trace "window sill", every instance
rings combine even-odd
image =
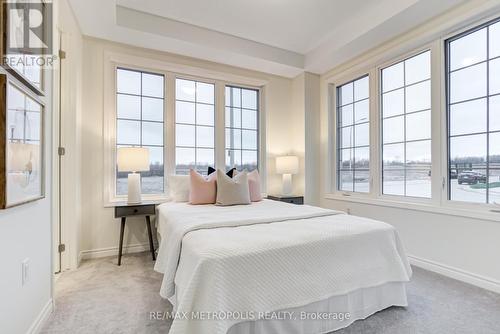
[[[433,204],[423,203],[418,203],[381,198],[370,198],[358,196],[343,196],[339,194],[325,194],[324,199],[331,200],[349,202],[386,207],[404,209],[415,211],[425,212],[444,215],[471,218],[489,221],[500,222],[500,209],[493,206],[490,209],[486,208],[476,209],[478,208],[465,209],[456,205],[442,206],[437,206]]]
[[[115,197],[111,199],[110,199],[104,203],[104,208],[113,208],[118,203],[122,203],[128,200],[126,196],[123,197]],[[142,200],[145,201],[153,201],[164,202],[171,201],[169,197],[165,195],[158,195],[156,196],[142,196]]]

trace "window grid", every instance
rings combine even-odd
[[[8,124],[7,139],[9,143],[31,143],[40,144],[40,133],[33,138],[30,136],[29,132],[33,130],[36,131],[40,129],[32,127],[31,117],[37,118],[40,123],[41,108],[40,104],[37,102],[26,93],[21,90],[9,82],[8,89],[8,93],[9,98],[17,93],[20,98],[22,95],[23,105],[12,108],[10,104],[13,101],[9,101],[9,105],[7,107],[8,113],[21,114],[22,130],[21,136],[17,137],[15,133],[18,119],[14,116],[13,118],[16,120],[16,124]],[[39,107],[39,111],[31,107],[33,106]]]
[[[258,168],[259,164],[259,120],[259,91],[255,89],[251,89],[228,85],[225,85],[225,94],[229,94],[229,104],[226,97],[225,109],[229,108],[230,126],[225,119],[226,142],[225,144],[226,164],[226,168],[248,169],[250,170]],[[255,149],[244,148],[243,143],[243,131],[251,132],[255,132],[256,140],[256,144]],[[248,107],[244,108],[243,101],[243,91],[253,91],[256,95],[256,102],[255,109]],[[243,126],[243,111],[251,111],[256,113],[256,127],[254,128]],[[246,152],[252,152],[256,155],[255,164],[251,161],[245,160],[243,153]],[[233,131],[240,131],[239,144],[239,148],[235,147],[234,142]],[[235,90],[239,91],[239,107],[234,105],[235,100],[233,95]],[[239,124],[236,124],[234,120],[234,110],[238,110],[240,114]],[[227,130],[230,130],[229,134],[230,143],[227,142]],[[238,159],[234,156],[237,154],[239,155],[240,164],[237,164]]]
[[[209,166],[214,168],[215,156],[215,85],[213,84],[199,81],[180,78],[176,78],[176,86],[181,81],[186,81],[194,83],[195,88],[194,93],[194,100],[188,100],[176,97],[176,110],[177,108],[177,102],[188,103],[194,106],[194,123],[187,122],[183,122],[176,120],[176,132],[178,125],[190,126],[194,127],[194,146],[177,144],[177,138],[176,141],[176,174],[188,174],[190,168],[193,168],[202,174],[207,174]],[[198,146],[198,128],[210,128],[214,129],[214,141],[212,146]],[[212,122],[213,125],[198,124],[198,105],[204,105],[213,107]],[[214,103],[198,102],[198,84],[211,85],[213,88],[213,95]],[[187,165],[182,165],[178,163],[177,154],[179,148],[182,149],[192,149],[194,153],[194,161]],[[200,166],[198,150],[200,149],[212,150],[212,163],[205,166]]]
[[[146,185],[146,182],[142,182],[142,194],[160,194],[164,192],[164,155],[163,151],[164,145],[163,139],[164,121],[151,120],[143,118],[143,98],[160,100],[162,103],[161,116],[164,120],[164,93],[165,77],[161,74],[149,72],[126,68],[118,67],[116,71],[117,75],[119,71],[125,71],[139,73],[140,77],[139,94],[128,93],[116,91],[116,102],[120,96],[126,96],[137,97],[139,100],[139,118],[122,117],[118,116],[118,102],[117,105],[117,111],[116,124],[117,134],[119,131],[120,121],[134,122],[139,124],[139,141],[136,143],[130,143],[120,142],[117,135],[116,148],[125,147],[134,147],[161,148],[161,163],[157,170],[151,170],[148,172],[140,172],[141,176],[141,180],[145,181],[148,177],[161,176],[161,182],[151,182],[155,185]],[[143,125],[150,123],[162,125],[162,144],[144,144],[143,139]],[[143,85],[144,75],[161,76],[163,85],[162,90],[162,97],[148,95],[143,93]],[[120,172],[116,171],[115,186],[117,196],[126,194],[126,190],[127,184],[126,179],[128,173]],[[150,165],[152,165],[151,158],[151,150],[150,153]]]
[[[492,152],[491,149],[491,137],[496,134],[500,134],[500,130],[491,130],[491,114],[490,101],[494,98],[500,96],[500,93],[490,93],[490,68],[491,62],[500,59],[500,56],[491,57],[490,52],[490,30],[493,25],[500,23],[500,18],[474,28],[451,38],[446,41],[446,90],[447,112],[447,133],[448,139],[447,143],[448,151],[448,199],[453,200],[489,203],[493,203],[497,198],[492,199],[491,191],[492,187],[490,181],[493,172],[497,172],[500,180],[500,165],[495,161],[491,161]],[[464,162],[462,168],[462,172],[471,171],[485,171],[485,198],[483,202],[476,199],[468,199],[460,198],[458,191],[454,196],[453,189],[452,172],[455,171],[457,179],[457,183],[460,184],[460,163],[456,162],[454,168],[451,155],[452,141],[455,138],[469,138],[476,136],[484,136],[486,142],[485,167],[481,163],[479,167],[474,168],[474,162]],[[486,66],[485,93],[475,97],[466,99],[460,99],[451,103],[452,74],[477,66],[483,64]],[[467,104],[468,102],[485,100],[486,122],[486,131],[475,131],[457,134],[452,134],[452,114],[451,110],[453,106]],[[484,29],[486,34],[485,40],[486,46],[485,59],[463,66],[451,69],[451,59],[452,55],[451,48],[452,43],[470,35],[474,33],[479,32]],[[477,183],[484,183],[481,179]]]
[[[424,190],[420,195],[414,194],[408,195],[408,171],[412,170],[415,172],[420,170],[419,166],[409,167],[407,149],[408,144],[417,143],[431,142],[431,137],[427,138],[408,140],[407,124],[408,116],[421,114],[432,111],[431,106],[429,102],[429,108],[419,109],[415,111],[408,112],[408,99],[407,94],[408,88],[420,85],[427,82],[431,83],[431,77],[407,84],[407,62],[426,53],[430,54],[430,50],[427,50],[391,65],[381,70],[381,84],[382,88],[381,93],[381,109],[382,149],[382,194],[399,195],[407,197],[431,197],[429,188],[427,191],[429,196],[423,195]],[[403,95],[403,108],[402,113],[388,116],[384,116],[384,96],[391,93],[401,90]],[[384,136],[384,121],[398,118],[403,117],[403,141],[385,141]],[[383,86],[384,74],[384,70],[394,67],[402,63],[403,85],[389,90],[385,91]],[[385,163],[384,152],[387,146],[402,145],[403,145],[403,158],[401,162],[402,167],[394,168],[388,168]],[[386,192],[386,175],[388,171],[395,172],[403,172],[403,190],[402,194]],[[429,156],[432,154],[429,151]]]
[[[366,75],[337,87],[337,141],[340,145],[337,145],[337,189],[341,191],[362,192],[369,192],[369,183],[367,190],[360,190],[356,189],[356,171],[363,172],[369,175],[369,168],[356,167],[356,149],[370,148],[370,145],[356,145],[356,126],[367,124],[369,125],[370,121],[366,121],[356,122],[356,104],[361,102],[368,101],[369,103],[369,95],[365,98],[356,99],[356,82],[363,80],[368,80],[369,76]],[[343,104],[342,89],[348,85],[352,85],[352,95],[353,97],[351,102]],[[342,115],[342,109],[351,106],[352,106],[352,123],[350,124],[344,125]],[[342,130],[348,128],[352,128],[352,133],[349,137],[353,145],[345,146],[342,139]],[[349,187],[350,189],[344,187],[343,176],[343,172],[352,172],[352,187]],[[345,151],[350,151],[350,164],[349,168],[344,168],[342,164],[343,157],[342,152]]]
[[[30,64],[34,60],[33,57],[34,56],[21,54],[14,55],[9,56],[17,58],[17,59],[13,66],[13,69],[20,73],[26,80],[38,89],[42,90],[42,79],[43,71],[41,66],[37,64]],[[31,65],[25,65],[29,64]]]

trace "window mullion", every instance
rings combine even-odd
[[[165,144],[164,152],[165,156],[164,166],[167,177],[172,174],[175,174],[175,128],[175,75],[170,73],[166,75],[165,99],[164,103],[166,124],[164,126],[165,132],[164,136]]]
[[[404,153],[403,158],[404,174],[404,196],[407,196],[407,114],[406,116],[407,110],[407,93],[406,70],[406,60],[405,60],[401,63],[403,63],[403,85],[404,83],[403,92],[403,104],[404,108],[403,119],[403,123],[404,133],[403,138],[404,142],[403,145]]]
[[[375,198],[379,197],[382,192],[381,187],[381,175],[382,177],[381,166],[382,157],[381,152],[382,145],[381,136],[381,126],[380,122],[381,116],[381,108],[379,108],[381,105],[380,98],[378,93],[380,90],[380,71],[377,69],[373,69],[370,74],[370,95],[371,97],[369,105],[370,133],[370,182],[370,195]]]
[[[490,47],[489,42],[490,28],[489,25],[486,29],[486,54],[487,58],[486,67],[486,91],[487,95],[486,102],[486,129],[488,133],[486,136],[486,197],[486,203],[490,203],[490,189],[489,185],[490,167],[490,134],[489,136],[490,128],[490,121],[489,123],[490,115],[490,110],[489,106],[490,98],[490,56],[489,51]]]
[[[445,193],[447,188],[446,183],[442,184],[447,171],[443,168],[446,164],[442,156],[446,156],[446,148],[442,151],[443,139],[443,133],[446,133],[446,107],[441,97],[444,91],[444,80],[442,68],[444,67],[442,42],[438,39],[431,47],[431,155],[431,196],[432,200],[436,205],[440,205],[445,197]]]
[[[215,162],[216,168],[224,169],[225,163],[225,86],[224,82],[218,81],[215,85],[215,122],[214,126],[215,138]]]

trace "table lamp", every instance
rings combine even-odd
[[[29,144],[17,142],[8,144],[9,150],[9,172],[25,172],[30,173],[38,168],[38,153],[38,146],[33,144]]]
[[[149,171],[149,151],[147,148],[137,147],[125,147],[121,148],[118,148],[117,157],[117,162],[118,172],[133,172],[128,175],[128,198],[127,202],[130,204],[136,204],[141,203],[141,175],[137,172],[145,171]]]
[[[281,156],[276,158],[276,172],[283,175],[282,195],[292,195],[292,174],[298,174],[299,170],[299,160],[297,156]]]

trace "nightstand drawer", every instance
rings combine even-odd
[[[139,205],[135,206],[129,206],[115,207],[115,218],[122,217],[134,216],[147,215],[154,215],[155,213],[155,205]]]
[[[304,197],[302,196],[275,196],[269,195],[267,198],[272,200],[279,201],[287,203],[300,205],[304,204]]]
[[[287,202],[288,203],[302,205],[303,203],[303,198],[301,197],[302,198],[296,197],[298,198],[294,198],[284,199],[283,202]]]

